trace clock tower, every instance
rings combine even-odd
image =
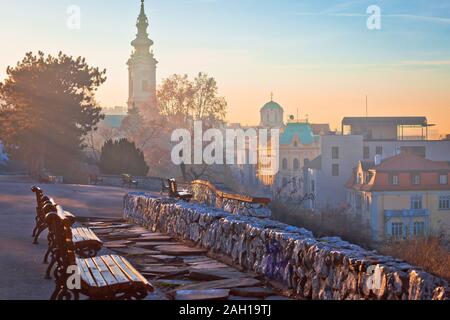
[[[156,106],[156,67],[158,62],[154,57],[153,51],[151,48],[153,42],[149,37],[147,31],[148,25],[149,27],[148,19],[145,13],[144,0],[141,0],[141,10],[136,24],[137,30],[136,39],[131,42],[131,44],[134,48],[130,58],[127,63],[129,72],[129,96],[127,105],[129,110],[135,107],[144,115],[147,115],[153,111]]]

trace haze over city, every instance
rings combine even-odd
[[[157,84],[173,73],[186,73],[193,76],[201,70],[216,78],[220,92],[228,102],[227,121],[253,125],[259,121],[258,111],[270,98],[270,93],[274,92],[274,99],[282,105],[287,115],[299,112],[301,118],[308,114],[312,122],[331,124],[332,129],[340,128],[339,123],[344,115],[365,116],[365,95],[369,97],[369,116],[397,116],[420,115],[427,116],[430,123],[436,123],[440,134],[448,134],[450,129],[450,4],[446,1],[419,1],[334,1],[252,0],[238,1],[208,0],[186,1],[177,0],[145,2],[149,19],[149,36],[154,42],[155,57],[158,61]],[[130,5],[129,1],[49,1],[28,1],[19,1],[12,7],[8,1],[0,1],[0,18],[7,27],[2,33],[2,54],[0,58],[0,79],[5,78],[7,65],[15,65],[27,51],[54,53],[60,50],[68,54],[85,56],[90,64],[107,69],[108,80],[100,88],[97,99],[102,107],[126,106],[128,84],[126,62],[131,52],[130,41],[135,35],[136,6]],[[381,7],[381,30],[369,30],[366,26],[367,6],[375,4]],[[70,4],[81,7],[81,30],[70,30],[67,26],[67,9]]]

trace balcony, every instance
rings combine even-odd
[[[386,210],[384,211],[384,215],[386,219],[395,218],[402,218],[423,217],[429,217],[429,210],[427,209],[404,209],[402,210]]]
[[[429,235],[429,220],[430,214],[428,209],[405,209],[403,210],[384,210],[385,226],[385,234],[387,238],[402,239],[407,239]]]

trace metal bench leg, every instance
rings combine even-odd
[[[47,268],[45,278],[47,279],[51,279],[51,271],[53,268],[56,262],[56,260],[53,256],[51,260],[51,261]]]
[[[34,238],[33,244],[38,244],[38,239],[41,233],[46,229],[46,225],[42,225],[38,226],[38,228]]]
[[[48,258],[51,252],[51,248],[52,249],[49,245],[49,248],[47,250],[46,254],[45,254],[43,263],[46,264],[48,263]]]

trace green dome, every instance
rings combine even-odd
[[[267,103],[262,107],[263,108],[260,110],[269,109],[275,110],[278,109],[284,110],[283,109],[280,104],[277,103],[273,101],[271,101]]]

